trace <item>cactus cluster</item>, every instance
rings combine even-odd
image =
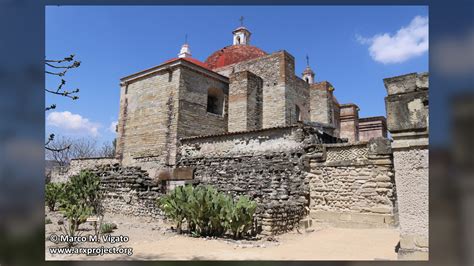
[[[45,189],[45,200],[46,204],[48,207],[49,211],[54,211],[55,209],[56,204],[60,201],[64,188],[65,184],[61,183],[47,183]]]
[[[235,199],[228,195],[218,191],[214,188],[210,186],[199,186],[195,187],[189,185],[177,187],[168,194],[158,199],[158,206],[168,217],[176,223],[177,232],[182,234],[182,227],[185,222],[188,229],[191,234],[201,236],[221,236],[230,232],[234,238],[239,238],[246,234],[252,228],[254,214],[257,206],[255,202],[251,200],[246,196],[241,196]]]

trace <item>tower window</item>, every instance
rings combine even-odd
[[[302,121],[301,116],[301,111],[298,105],[295,105],[295,112],[297,121]]]
[[[237,44],[240,44],[241,42],[240,36],[237,36]]]
[[[308,84],[309,82],[309,78],[307,77],[305,77],[305,80]]]
[[[222,90],[220,89],[214,88],[210,88],[209,90],[208,88],[207,107],[207,112],[219,115],[222,115],[223,113],[224,98],[224,94]]]

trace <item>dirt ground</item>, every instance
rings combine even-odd
[[[149,218],[124,216],[116,214],[106,214],[104,221],[117,224],[117,228],[111,235],[116,236],[123,235],[129,238],[128,242],[120,243],[104,243],[88,242],[77,244],[74,248],[91,247],[110,247],[133,248],[133,255],[115,254],[88,256],[84,254],[80,255],[50,254],[50,248],[65,247],[66,243],[54,243],[49,239],[52,234],[61,235],[60,229],[62,225],[57,224],[62,218],[58,212],[51,213],[47,211],[47,218],[51,220],[51,224],[46,224],[45,246],[46,260],[396,260],[395,247],[399,239],[399,233],[397,229],[353,229],[333,228],[322,225],[313,226],[309,232],[299,233],[295,231],[271,238],[264,237],[256,240],[242,240],[236,241],[231,239],[197,238],[187,235],[179,235],[170,229],[171,225],[164,222]],[[81,235],[86,236],[94,232],[92,225],[88,223],[81,225]]]

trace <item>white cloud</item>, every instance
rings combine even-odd
[[[117,121],[113,121],[113,123],[112,121],[109,127],[110,132],[115,133],[116,133],[116,127],[118,123]]]
[[[372,37],[367,38],[357,35],[356,36],[357,41],[362,44],[369,45],[369,51],[370,55],[374,60],[385,64],[400,63],[423,54],[428,51],[429,43],[428,17],[415,16],[409,25],[398,30],[396,34],[393,35],[389,33],[378,34]]]
[[[46,119],[46,125],[53,126],[62,129],[69,133],[78,134],[85,134],[90,135],[95,137],[99,135],[99,130],[100,124],[89,121],[89,119],[85,118],[78,114],[73,114],[67,110],[63,112],[53,112],[49,113]]]

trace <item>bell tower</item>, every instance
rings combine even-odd
[[[250,43],[250,39],[251,33],[248,29],[243,26],[243,20],[244,20],[243,16],[241,16],[240,21],[240,27],[239,27],[232,32],[233,34],[233,45],[247,45]]]
[[[182,46],[179,54],[178,55],[179,58],[186,58],[191,57],[192,54],[187,41],[187,33],[185,37],[185,42]]]
[[[302,74],[303,80],[304,80],[309,84],[313,84],[314,82],[314,78],[315,74],[312,70],[309,65],[309,56],[307,55],[306,57],[307,65],[305,69]]]

